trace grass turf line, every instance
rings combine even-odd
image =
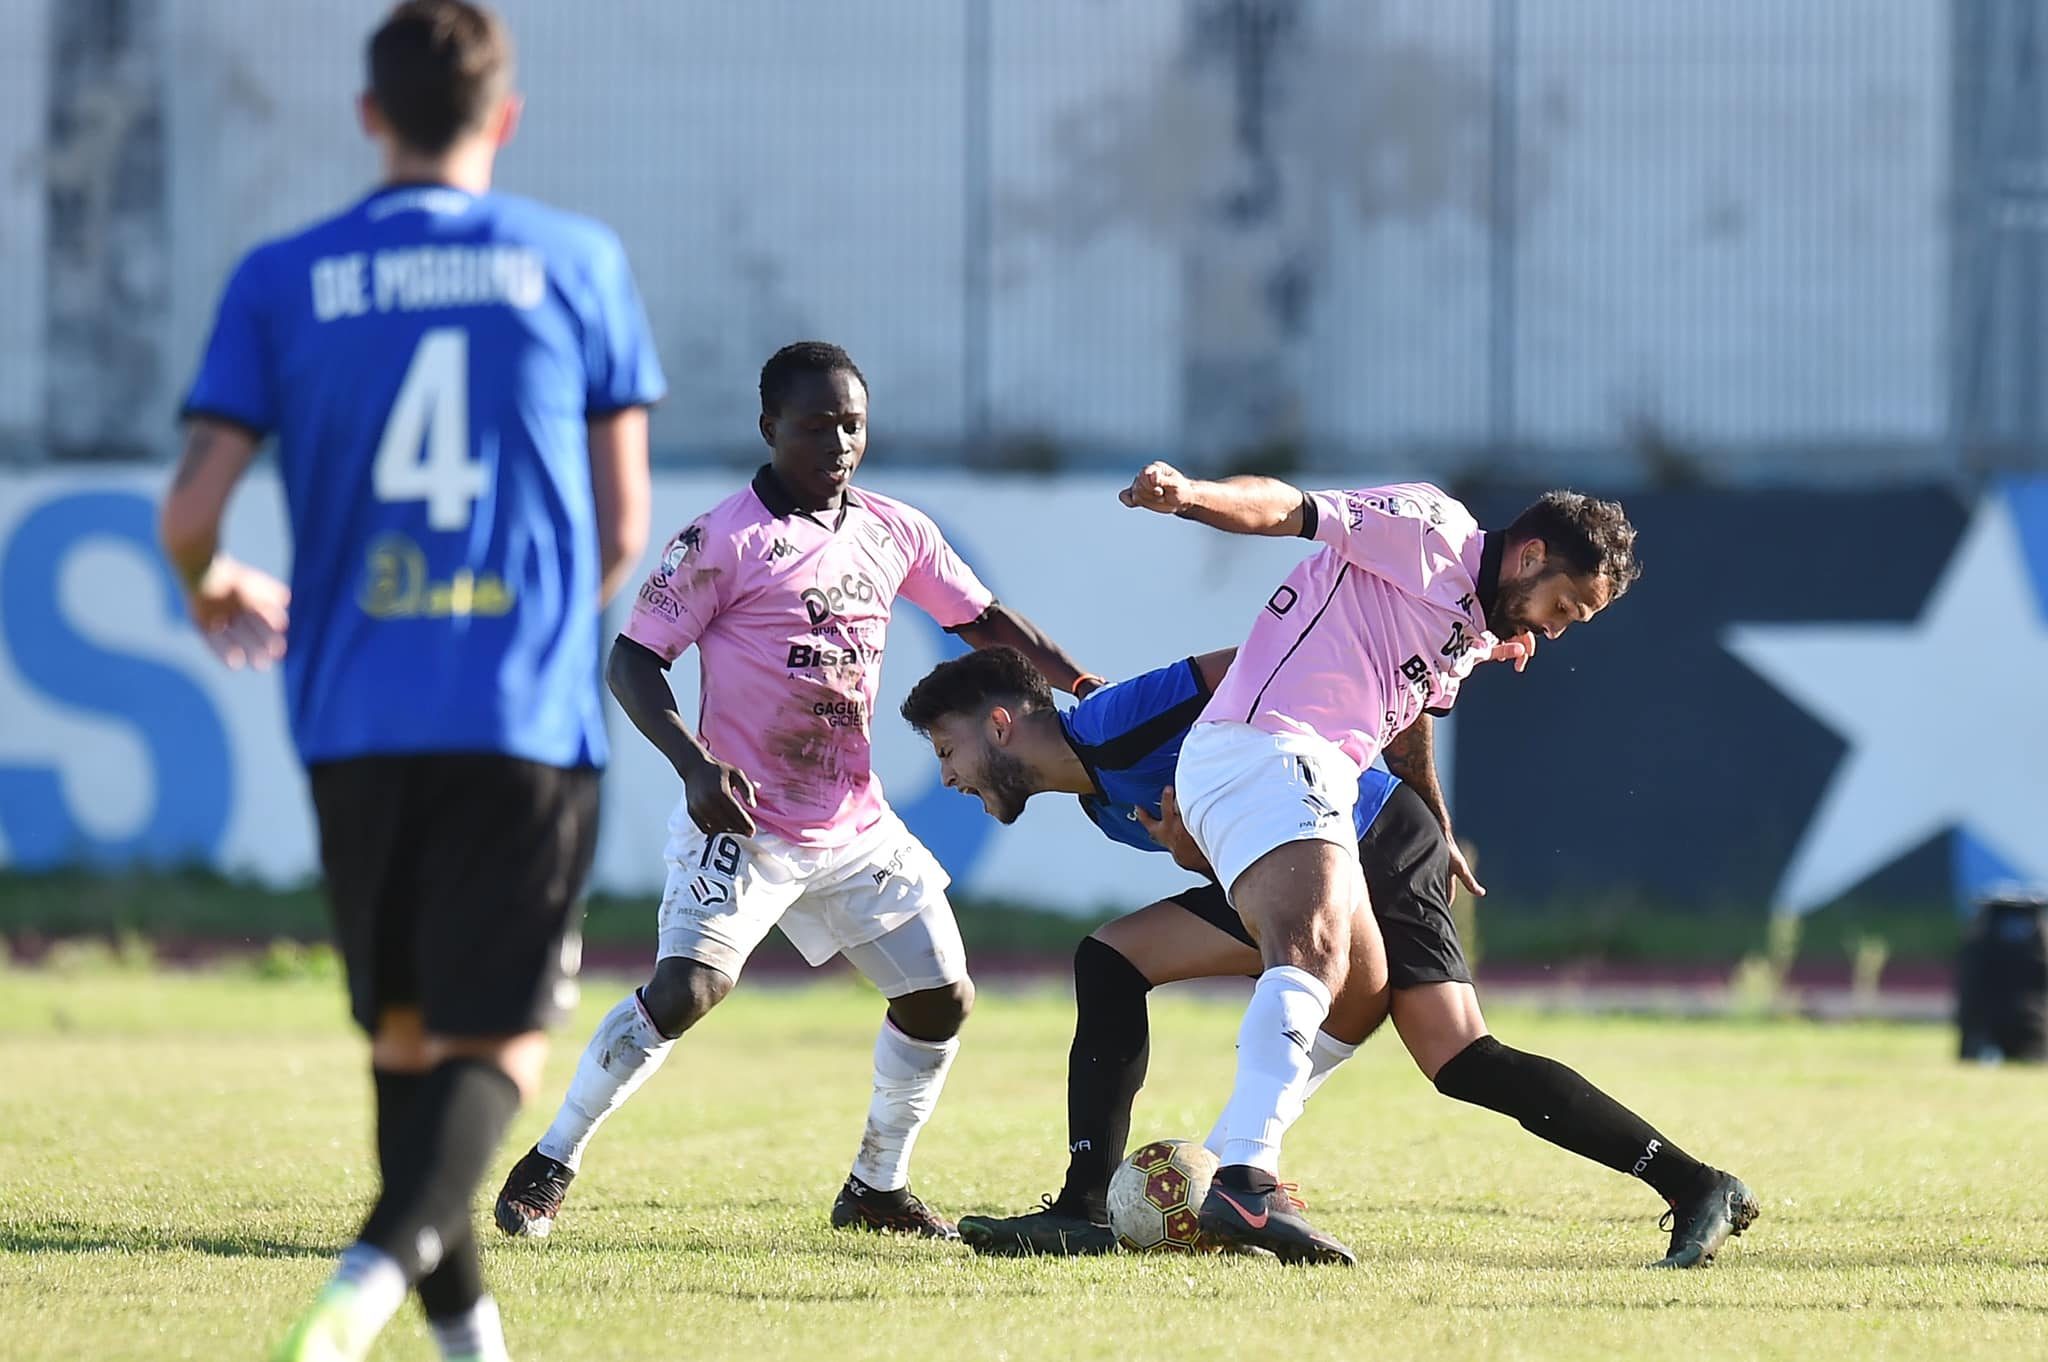
[[[2048,1086],[2039,1072],[1960,1068],[1941,1029],[1496,1017],[1504,1038],[1568,1062],[1643,1112],[1690,1152],[1743,1173],[1762,1197],[1766,1217],[1709,1272],[1646,1273],[1664,1245],[1648,1189],[1540,1143],[1503,1118],[1437,1097],[1387,1036],[1321,1093],[1289,1142],[1289,1167],[1321,1223],[1361,1251],[1355,1273],[1152,1255],[1073,1261],[979,1261],[962,1249],[831,1232],[824,1216],[859,1135],[878,998],[840,983],[800,990],[743,989],[679,1046],[665,1068],[598,1138],[554,1239],[534,1245],[488,1237],[486,1264],[517,1356],[591,1358],[1072,1358],[1647,1357],[2030,1357],[2048,1348],[2048,1190],[2038,1133],[2048,1126]],[[17,1360],[260,1356],[309,1296],[371,1196],[364,1059],[333,983],[217,974],[15,972],[0,982],[0,1351]],[[1063,1169],[1062,1075],[1071,1011],[1061,994],[985,996],[937,1117],[918,1148],[916,1187],[947,1212],[1023,1210]],[[1200,1135],[1228,1088],[1235,1005],[1166,989],[1155,1004],[1154,1061],[1133,1136]],[[588,1030],[623,985],[599,980],[558,1042],[543,1101],[522,1116],[487,1188],[543,1127]],[[424,1361],[434,1354],[410,1310],[375,1355]]]

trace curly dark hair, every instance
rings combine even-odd
[[[1641,574],[1641,566],[1635,554],[1636,531],[1620,504],[1568,490],[1555,490],[1545,493],[1516,517],[1505,533],[1509,547],[1531,540],[1541,540],[1549,554],[1561,560],[1561,567],[1576,576],[1593,575],[1607,580],[1612,599],[1620,597]]]
[[[915,685],[901,706],[901,715],[917,733],[928,737],[933,726],[950,715],[980,714],[996,704],[1009,706],[1021,713],[1055,708],[1050,683],[1020,651],[1004,645],[974,650],[939,664]]]
[[[782,347],[764,365],[760,373],[759,388],[763,416],[773,417],[778,414],[790,390],[799,377],[810,374],[828,375],[837,372],[849,373],[860,382],[864,391],[868,388],[864,375],[845,350],[838,345],[820,341],[798,341]]]

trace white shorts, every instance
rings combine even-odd
[[[1206,856],[1226,894],[1247,868],[1273,849],[1295,841],[1323,839],[1351,851],[1358,841],[1353,818],[1360,770],[1338,746],[1314,734],[1273,734],[1243,722],[1199,722],[1183,741],[1175,777],[1175,793],[1187,828]]]
[[[812,967],[842,954],[889,998],[966,980],[965,951],[945,891],[951,880],[943,868],[891,810],[845,846],[828,850],[800,847],[772,834],[705,836],[680,804],[670,822],[666,882],[659,912],[657,958],[683,957],[708,965],[737,980],[748,956],[777,925]]]

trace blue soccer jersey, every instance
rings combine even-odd
[[[1060,718],[1067,737],[1095,784],[1095,793],[1080,796],[1081,806],[1097,827],[1113,840],[1147,851],[1163,851],[1134,816],[1137,806],[1157,817],[1163,791],[1172,784],[1182,742],[1211,697],[1192,658],[1094,690]],[[1358,837],[1364,836],[1398,782],[1384,770],[1368,767],[1360,777],[1353,819]]]
[[[423,751],[490,751],[564,767],[601,765],[606,755],[600,688],[600,570],[585,420],[660,399],[665,386],[624,251],[612,231],[592,221],[509,196],[416,185],[384,187],[340,215],[251,252],[232,275],[185,411],[274,435],[294,544],[286,682],[291,728],[304,761]]]

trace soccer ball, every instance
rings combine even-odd
[[[1114,1172],[1106,1194],[1110,1224],[1122,1248],[1133,1251],[1209,1252],[1199,1230],[1198,1213],[1219,1163],[1217,1156],[1195,1141],[1169,1139],[1150,1142],[1132,1153]]]

